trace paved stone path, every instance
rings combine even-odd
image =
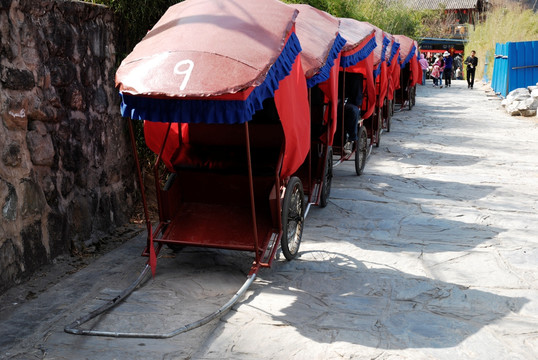
[[[259,277],[239,303],[221,319],[168,340],[126,339],[75,336],[63,333],[63,326],[128,285],[145,264],[139,255],[144,243],[143,234],[20,305],[9,304],[0,313],[0,359],[349,359],[538,359],[538,119],[507,116],[499,107],[500,101],[479,89],[468,90],[464,81],[456,81],[452,88],[419,87],[416,108],[394,114],[391,131],[382,135],[380,148],[374,148],[362,177],[355,176],[353,161],[337,166],[330,201],[325,209],[312,208],[306,222],[299,258],[289,263],[281,259],[259,273]],[[95,328],[137,331],[168,331],[189,320],[199,318],[224,303],[242,284],[251,262],[250,254],[189,248],[176,255],[167,251],[159,261],[157,278],[148,281],[124,303],[95,323]]]

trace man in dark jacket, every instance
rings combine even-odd
[[[476,67],[478,64],[478,58],[474,55],[477,53],[473,50],[472,52],[471,50],[471,55],[467,57],[464,63],[467,65],[467,76],[468,88],[473,89],[475,74]]]

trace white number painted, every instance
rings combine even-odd
[[[174,74],[179,75],[184,75],[183,81],[182,82],[180,86],[180,91],[184,90],[188,82],[194,66],[194,64],[192,60],[186,59],[188,60],[183,60],[177,63],[174,68]],[[187,68],[182,70],[181,68],[185,66],[183,65],[187,65]]]

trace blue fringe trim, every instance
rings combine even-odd
[[[404,60],[405,61],[401,64],[401,68],[404,68],[406,65],[412,58],[415,54],[416,50],[416,48],[414,45],[411,51]]]
[[[377,78],[379,75],[381,71],[381,66],[382,62],[380,62],[377,67],[374,71],[373,73],[374,75],[374,79],[378,79]]]
[[[313,76],[309,79],[307,79],[307,87],[310,88],[314,86],[327,80],[330,76],[330,71],[334,64],[334,61],[338,56],[342,48],[345,44],[346,40],[338,34],[337,34],[332,47],[328,55],[327,60],[324,66]]]
[[[377,46],[375,36],[362,48],[362,49],[353,54],[349,56],[342,57],[341,62],[341,67],[346,68],[355,65],[366,58]]]
[[[386,57],[386,48],[390,43],[390,39],[389,39],[385,36],[383,39],[381,55],[381,62],[385,61]]]
[[[137,120],[148,120],[156,122],[226,124],[244,123],[250,120],[255,112],[263,108],[262,104],[265,99],[274,96],[274,92],[278,89],[280,81],[289,75],[296,58],[302,49],[298,38],[295,33],[292,33],[278,58],[269,70],[263,83],[254,88],[246,100],[194,100],[152,98],[119,93],[122,99],[120,111],[122,116]]]
[[[394,41],[392,46],[390,58],[387,64],[389,66],[390,66],[397,52],[400,47],[400,43],[398,43],[395,41]]]

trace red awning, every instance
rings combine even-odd
[[[415,43],[414,40],[404,35],[394,35],[395,38],[398,43],[400,43],[400,62],[401,66],[405,66],[409,60],[410,60],[413,55],[414,51],[416,51],[416,47],[414,50]]]
[[[230,0],[226,1],[198,0],[188,0],[170,7],[163,16],[144,38],[124,60],[116,73],[116,84],[121,92],[125,94],[162,97],[187,98],[205,97],[239,93],[250,87],[260,85],[264,80],[270,67],[278,57],[293,26],[297,14],[297,10],[275,0],[267,1]]]
[[[296,32],[302,47],[301,57],[306,77],[311,78],[320,72],[330,61],[334,61],[345,42],[339,35],[339,20],[327,13],[305,4],[292,4],[291,6],[300,11],[296,20]],[[335,53],[331,54],[334,44],[337,47]]]
[[[285,136],[285,152],[281,176],[287,176],[295,172],[302,163],[309,149],[309,138],[303,135],[310,132],[310,120],[305,79],[299,54],[302,49],[293,29],[298,10],[276,0],[225,0],[221,1],[203,0],[187,0],[169,8],[163,16],[121,64],[116,74],[116,83],[122,97],[122,114],[134,119],[147,120],[150,128],[152,122],[230,124],[248,122],[254,113],[261,108],[263,100],[274,96]],[[163,137],[162,127],[155,125],[153,131],[149,129],[150,136],[157,140]],[[172,155],[165,153],[162,160],[170,159]],[[282,96],[293,92],[293,97]],[[178,131],[178,126],[174,124],[173,130]]]
[[[375,28],[371,25],[365,22],[361,22],[353,19],[340,18],[340,34],[348,41],[343,49],[341,65],[346,71],[363,74],[366,80],[366,89],[368,101],[362,103],[362,109],[366,112],[362,117],[367,118],[371,116],[375,108],[375,102],[376,96],[373,60],[374,62],[374,55],[373,51],[377,46],[375,38]]]
[[[302,46],[301,58],[303,62],[303,67],[307,80],[308,87],[312,87],[318,84],[325,96],[327,102],[333,104],[329,108],[332,113],[325,113],[325,122],[330,124],[328,131],[330,136],[322,136],[322,141],[328,138],[328,145],[332,145],[332,143],[336,129],[338,94],[338,70],[340,62],[340,52],[346,41],[339,33],[339,20],[332,16],[308,5],[300,4],[302,5],[292,5],[300,11],[296,23],[296,31]]]

